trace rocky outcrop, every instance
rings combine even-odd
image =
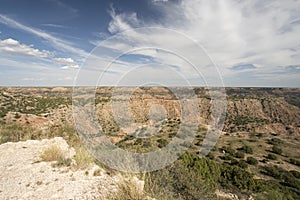
[[[41,161],[40,154],[51,145],[58,145],[66,157],[72,158],[75,153],[74,149],[69,147],[65,140],[61,138],[55,138],[53,139],[47,139],[39,141],[31,140],[23,142],[11,143],[7,143],[0,145],[0,199],[84,199],[104,199],[108,193],[116,190],[119,177],[108,175],[105,171],[94,164],[91,164],[87,169],[81,170],[75,170],[70,167],[53,167],[51,162],[47,162]]]

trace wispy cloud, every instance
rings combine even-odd
[[[116,33],[130,29],[134,27],[137,27],[142,24],[140,22],[137,18],[137,14],[135,13],[125,13],[117,14],[113,6],[111,4],[111,9],[109,12],[110,15],[112,19],[109,24],[108,29],[109,32],[113,34]],[[126,21],[124,20],[125,18],[126,20]]]
[[[237,71],[251,69],[256,69],[257,67],[255,65],[251,64],[244,64],[240,65],[237,65],[230,68],[232,70],[239,70]]]
[[[16,21],[4,15],[0,14],[0,23],[2,23],[13,28],[22,30],[39,37],[49,42],[53,45],[52,46],[58,50],[61,50],[73,53],[82,57],[84,57],[88,56],[88,53],[81,49],[79,49],[73,46],[72,45],[71,43],[59,38],[52,35],[41,30],[27,26]]]
[[[246,75],[253,74],[252,78],[256,77],[260,74],[271,74],[277,71],[279,66],[297,66],[300,62],[300,42],[299,38],[300,32],[300,1],[288,0],[284,2],[279,0],[269,1],[264,1],[256,0],[250,1],[228,0],[220,0],[212,1],[196,0],[194,1],[169,1],[168,4],[155,4],[164,16],[156,23],[149,23],[140,19],[135,13],[117,13],[112,7],[110,14],[112,19],[108,27],[108,31],[113,34],[132,29],[133,28],[142,26],[147,27],[162,27],[176,30],[183,33],[192,38],[204,47],[210,56],[219,67],[225,79],[234,78],[238,79],[239,71],[244,70],[252,71]],[[127,49],[134,48],[138,44],[142,44],[146,47],[153,46],[169,47],[171,49],[175,46],[181,46],[181,50],[191,55],[197,56],[198,52],[190,46],[186,45],[185,41],[175,38],[171,38],[171,36],[162,32],[143,32],[134,31],[123,32],[121,39],[117,40],[113,43],[108,42],[104,43],[94,42],[95,44],[102,45],[115,51],[122,52]],[[187,65],[174,56],[169,53],[150,51],[140,51],[138,54],[151,57],[151,60],[161,64],[175,64],[185,71]],[[264,84],[263,78],[255,84]],[[286,73],[292,72],[285,67]],[[280,78],[287,78],[287,75]],[[240,84],[244,80],[239,80]],[[239,63],[248,63],[246,65]]]
[[[78,11],[78,10],[67,4],[59,0],[47,0],[54,3],[58,6],[68,11],[73,13],[77,13]]]
[[[49,51],[41,50],[33,48],[32,44],[31,46],[29,46],[24,44],[20,44],[20,42],[16,40],[10,38],[5,40],[0,40],[0,52],[11,55],[24,56],[31,56],[39,58],[43,58],[47,57],[52,54]]]
[[[43,26],[55,28],[63,28],[66,29],[71,27],[67,26],[56,24],[40,24]]]

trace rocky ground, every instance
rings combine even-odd
[[[119,179],[117,176],[108,175],[105,171],[94,164],[91,164],[86,170],[74,170],[67,166],[61,167],[53,167],[51,162],[47,162],[41,161],[40,154],[51,145],[57,145],[63,150],[66,157],[72,157],[75,153],[74,149],[69,147],[65,140],[58,137],[53,139],[47,139],[38,141],[30,140],[23,142],[11,143],[11,142],[0,145],[0,199],[84,199],[104,199],[109,192],[116,190],[116,185]]]

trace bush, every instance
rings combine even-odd
[[[249,146],[246,145],[238,149],[241,151],[248,154],[253,154],[253,149]]]
[[[268,154],[267,158],[271,160],[277,160],[277,156],[273,154]]]
[[[276,154],[281,155],[282,153],[282,149],[276,146],[273,146],[272,148],[272,152]]]
[[[300,166],[300,161],[295,159],[292,159],[291,157],[290,162],[290,163],[296,165],[296,166]]]
[[[283,144],[283,141],[277,138],[273,138],[269,140],[268,143],[272,145],[276,145]]]
[[[233,189],[235,187],[241,190],[258,191],[262,190],[261,189],[261,185],[259,181],[255,180],[253,174],[250,173],[245,170],[235,166],[224,165],[221,169],[221,173],[220,182],[222,186],[229,189]]]
[[[251,165],[257,165],[258,164],[258,160],[253,157],[248,157],[247,159],[247,163]]]
[[[231,161],[230,164],[233,165],[238,165],[239,163],[239,161],[237,159],[233,158],[229,161]]]
[[[243,168],[241,169],[246,169],[248,166],[247,162],[243,160],[242,160],[238,162],[238,167]]]
[[[290,173],[296,178],[300,179],[300,172],[293,170],[291,170]]]
[[[263,169],[265,170],[261,172],[272,177],[280,181],[280,184],[294,188],[298,190],[299,193],[300,187],[300,180],[295,177],[294,175],[295,173],[287,171],[277,166],[264,166]]]
[[[237,152],[233,155],[237,158],[244,158],[245,154],[242,152],[239,151]]]
[[[220,159],[224,160],[229,161],[233,159],[234,159],[231,155],[228,155],[224,156],[220,156]]]
[[[227,153],[231,155],[234,155],[235,151],[235,150],[230,147],[227,147],[225,146],[221,148],[221,151],[225,151]]]
[[[148,194],[152,197],[158,199],[183,199],[198,200],[200,196],[204,199],[215,199],[215,191],[218,180],[220,176],[220,169],[218,164],[211,160],[207,158],[200,158],[199,156],[189,153],[185,153],[180,160],[178,160],[171,165],[161,170],[149,173],[146,177],[145,182],[145,189]]]
[[[263,169],[262,173],[263,173],[274,178],[279,179],[280,179],[281,175],[282,175],[283,169],[277,166],[264,166]]]

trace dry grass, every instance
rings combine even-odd
[[[112,200],[129,200],[133,199],[138,200],[144,200],[148,199],[141,190],[133,179],[134,178],[125,178],[123,176],[117,186],[117,192],[115,193],[111,193],[107,198],[107,199]]]
[[[76,150],[76,154],[74,158],[75,162],[76,160],[76,165],[74,167],[77,169],[83,169],[87,168],[90,164],[94,162],[94,159],[84,147],[78,147]]]
[[[62,159],[63,158],[64,158],[63,152],[62,152],[61,148],[56,145],[52,145],[43,152],[40,157],[41,157],[42,160],[48,162],[53,161],[57,161]]]

